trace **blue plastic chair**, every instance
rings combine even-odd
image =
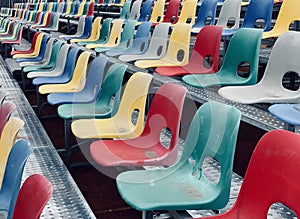
[[[37,62],[42,60],[44,56],[46,49],[47,42],[50,37],[48,34],[45,34],[43,37],[41,44],[40,51],[37,57],[33,58],[18,58],[17,57],[16,62]]]
[[[95,101],[101,89],[102,80],[105,67],[106,64],[108,59],[106,57],[102,56],[97,56],[92,62],[89,68],[84,88],[80,91],[79,92],[61,93],[52,93],[48,95],[47,99],[49,104],[56,105],[54,104],[71,103],[87,103]]]
[[[149,21],[151,17],[152,11],[153,0],[146,0],[143,4],[141,9],[140,16],[138,20],[138,22],[145,22]]]
[[[93,16],[89,16],[87,17],[86,17],[85,21],[84,30],[82,35],[77,37],[72,36],[70,37],[64,37],[65,40],[68,41],[72,39],[87,39],[90,35],[92,30],[92,26]]]
[[[78,42],[77,44],[82,46],[84,45],[96,43],[103,43],[107,42],[107,41],[109,38],[110,33],[110,29],[111,23],[113,19],[111,18],[106,18],[101,25],[100,31],[100,35],[98,39],[96,41],[90,42]]]
[[[66,83],[70,81],[72,77],[76,63],[78,54],[80,50],[80,48],[78,47],[75,47],[71,48],[67,56],[67,58],[63,73],[59,76],[55,77],[38,77],[34,79],[33,79],[32,83],[37,86],[44,84],[49,84]]]
[[[286,123],[286,125],[285,129],[292,131],[295,131],[295,127],[293,126],[300,126],[300,104],[274,104],[268,108],[268,111],[274,116]]]
[[[134,39],[132,45],[132,47],[122,51],[108,51],[107,50],[106,55],[111,56],[116,56],[125,54],[129,55],[135,55],[142,54],[147,51],[149,43],[149,40],[151,33],[150,31],[152,23],[150,22],[143,22],[138,28]]]
[[[11,150],[8,159],[5,171],[3,183],[0,192],[0,212],[3,214],[8,213],[8,218],[12,218],[13,213],[16,201],[20,187],[24,167],[29,156],[33,152],[29,146],[27,141],[23,140],[18,140],[14,145]]]
[[[217,5],[218,1],[216,0],[203,0],[201,6],[198,11],[197,16],[197,18],[194,25],[192,27],[192,32],[197,33],[198,33],[203,26],[207,25],[207,21],[210,17],[210,25],[214,25],[215,24],[215,20]]]
[[[264,20],[265,24],[263,31],[267,31],[270,30],[271,26],[272,13],[273,7],[273,0],[263,0],[265,1],[257,0],[251,0],[248,6],[247,5],[247,10],[241,28],[254,28],[257,20],[260,19]],[[223,36],[227,35],[231,35],[235,33],[238,29],[233,29],[227,30],[229,29],[224,29],[222,34]]]

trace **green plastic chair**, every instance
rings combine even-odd
[[[37,71],[42,71],[44,70],[49,71],[55,69],[56,64],[58,55],[61,48],[64,43],[62,40],[57,40],[59,41],[55,42],[52,49],[50,58],[49,62],[43,65],[39,65],[27,66],[23,68],[23,72],[25,73]]]
[[[62,150],[66,153],[67,164],[70,165],[71,161],[72,149],[70,145],[70,128],[71,120],[77,119],[92,118],[107,118],[111,117],[115,115],[119,107],[121,92],[122,83],[125,72],[128,66],[124,64],[115,63],[109,68],[103,81],[101,91],[95,103],[77,104],[63,104],[58,107],[58,115],[64,119],[65,139],[65,149]],[[112,104],[111,102],[112,98],[115,98]]]
[[[215,74],[192,74],[184,76],[182,79],[184,82],[192,86],[201,88],[202,87],[214,86],[243,85],[252,85],[257,82],[258,70],[259,56],[260,46],[261,42],[262,30],[259,29],[244,28],[237,30],[231,39],[220,70]],[[238,67],[244,63],[249,63],[249,75],[245,77],[238,75]]]
[[[240,111],[234,107],[215,102],[207,102],[200,107],[196,113],[192,121],[185,143],[182,155],[179,161],[171,167],[152,170],[137,170],[121,173],[116,179],[118,189],[121,196],[129,205],[138,210],[176,210],[199,209],[219,209],[225,207],[228,202],[229,198],[231,184],[233,163],[235,148],[241,115]],[[211,158],[219,162],[221,173],[219,179],[215,179],[211,180],[204,175],[202,170],[204,160]]]
[[[121,10],[121,13],[119,19],[122,19],[127,20],[130,16],[130,12],[131,0],[127,0],[124,4]]]
[[[89,44],[97,44],[106,43],[108,41],[110,33],[110,26],[113,19],[111,18],[106,18],[103,22],[101,26],[100,31],[99,38],[95,41],[87,41],[87,40],[82,42],[78,42],[78,45],[82,45],[81,46]]]

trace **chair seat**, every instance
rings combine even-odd
[[[59,84],[59,83],[63,84],[68,82],[72,79],[66,75],[62,76],[54,77],[40,77],[34,78],[32,82],[34,85],[49,84]]]
[[[167,66],[157,67],[155,70],[156,73],[167,76],[177,76],[189,74],[200,74],[198,73],[204,74],[215,73],[212,68],[207,68],[203,67],[203,65],[199,63],[192,63],[182,66]]]
[[[287,123],[295,126],[299,126],[300,124],[300,104],[274,104],[268,108],[269,112],[274,116]]]
[[[138,210],[176,210],[199,209],[210,209],[216,207],[215,205],[211,205],[212,200],[214,200],[215,195],[217,196],[216,190],[212,188],[211,184],[203,176],[200,180],[196,177],[194,177],[188,172],[188,168],[182,168],[182,171],[175,171],[176,168],[172,168],[167,170],[161,169],[149,172],[141,171],[135,171],[133,177],[133,174],[129,172],[124,172],[117,177],[117,185],[121,196],[126,198],[126,202]],[[163,195],[161,195],[163,190]]]
[[[265,102],[274,103],[300,103],[300,101],[299,97],[300,93],[296,91],[287,90],[287,89],[276,90],[272,90],[268,88],[264,88],[264,86],[260,86],[260,84],[255,85],[251,86],[225,87],[220,89],[219,92],[220,95],[230,100],[241,103],[248,104]]]
[[[94,98],[89,95],[89,94],[81,92],[75,93],[60,93],[56,92],[48,95],[47,98],[48,103],[52,104],[52,105],[64,103],[86,103],[90,102],[94,100]]]

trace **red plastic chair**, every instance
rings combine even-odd
[[[7,102],[3,104],[0,109],[0,136],[1,136],[3,129],[6,123],[9,119],[12,113],[16,108],[16,105],[10,102]]]
[[[177,160],[178,150],[177,141],[178,143],[181,112],[183,107],[186,91],[184,87],[173,84],[164,84],[159,88],[155,94],[150,107],[144,130],[140,136],[134,139],[126,140],[100,140],[91,144],[90,149],[91,154],[94,160],[98,163],[105,166],[123,166],[158,165],[171,165]],[[169,147],[164,147],[160,141],[160,137],[161,131],[165,128],[167,128],[171,131],[172,135],[171,141]]]
[[[220,44],[222,33],[223,27],[219,26],[211,26],[207,25],[209,26],[204,26],[198,34],[192,53],[190,60],[188,64],[183,66],[170,66],[168,67],[164,66],[156,68],[155,71],[159,74],[167,76],[176,76],[190,74],[199,74],[216,73],[218,70],[219,56]],[[210,67],[205,58],[212,59],[212,63]]]
[[[53,187],[50,181],[45,177],[38,174],[34,174],[26,179],[19,192],[14,211],[13,219],[28,218],[32,219],[36,219],[40,218],[42,211],[49,200],[53,192]]]
[[[94,14],[94,4],[96,3],[92,2],[91,2],[89,6],[88,12],[86,16],[93,16]]]
[[[282,130],[274,130],[276,131],[271,131],[264,135],[258,143],[253,153],[240,191],[237,199],[233,207],[228,212],[212,217],[206,217],[210,219],[249,219],[247,218],[263,219],[267,218],[269,208],[274,202],[279,202],[287,206],[295,212],[298,217],[300,216],[300,207],[299,203],[300,197],[300,135],[294,133]]]
[[[180,0],[171,0],[168,5],[164,15],[162,23],[163,22],[171,22],[169,23],[174,24],[178,21],[178,17],[180,5]],[[154,23],[151,25],[155,25],[159,23]]]
[[[29,54],[33,52],[34,50],[37,38],[37,36],[42,32],[35,32],[35,33],[32,40],[31,46],[29,50],[15,50],[11,52],[11,54],[12,56],[16,54]]]

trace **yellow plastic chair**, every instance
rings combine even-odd
[[[65,11],[64,15],[69,15],[70,14],[72,2],[70,1],[68,1],[67,4],[66,13]]]
[[[82,53],[81,53],[77,61],[72,79],[68,83],[64,84],[46,84],[39,87],[39,93],[42,94],[52,93],[59,92],[78,92],[84,88],[85,82],[87,69],[89,58],[91,54],[91,52],[86,51]]]
[[[91,34],[89,38],[85,39],[71,39],[70,43],[86,42],[93,42],[99,39],[100,35],[101,23],[102,17],[96,17],[93,23],[92,28]]]
[[[0,140],[1,153],[0,154],[0,189],[1,189],[7,161],[10,151],[14,144],[16,140],[18,132],[22,128],[24,124],[23,120],[20,119],[15,117],[13,117],[8,120],[3,129]]]
[[[108,6],[113,6],[122,7],[124,5],[125,1],[126,0],[121,0],[120,3],[114,4],[116,3],[108,4]]]
[[[80,16],[83,14],[83,13],[85,2],[86,1],[82,1],[79,6],[77,14],[71,17]]]
[[[264,39],[274,37],[278,37],[283,33],[289,31],[289,27],[290,25],[293,21],[300,20],[300,0],[284,0],[281,6],[276,22],[272,30],[265,32],[263,32],[262,39]]]
[[[46,12],[44,15],[44,17],[42,23],[38,25],[33,25],[29,26],[32,28],[36,28],[45,27],[47,23],[49,17],[50,20],[49,15],[49,13],[52,13],[50,12]]]
[[[165,0],[157,0],[154,4],[151,16],[149,22],[153,23],[157,23],[162,22],[164,14],[164,12]]]
[[[144,73],[138,72],[132,75],[128,81],[121,100],[118,111],[113,117],[104,119],[82,119],[74,121],[71,125],[71,128],[74,135],[82,139],[91,138],[114,138],[121,139],[135,138],[139,136],[142,132],[144,127],[144,123],[145,109],[148,90],[151,81],[154,76]],[[132,116],[134,111],[138,111],[138,115],[137,119],[135,123],[132,122]]]
[[[41,12],[43,11],[44,7],[44,3],[43,2],[39,4],[39,6],[38,11]]]
[[[38,56],[41,46],[42,41],[45,34],[46,33],[40,33],[37,37],[34,49],[32,53],[26,54],[17,54],[13,55],[13,59],[22,58],[34,58]]]
[[[192,24],[180,23],[174,27],[174,28],[171,34],[168,48],[166,54],[163,58],[156,60],[139,60],[134,63],[136,67],[142,68],[146,68],[162,66],[180,66],[185,65],[188,63],[189,59],[189,50],[190,36]]]
[[[86,48],[91,49],[100,47],[104,47],[106,48],[110,47],[114,47],[118,45],[119,45],[121,38],[122,29],[123,21],[122,19],[117,19],[113,21],[113,25],[110,34],[109,39],[106,43],[94,44],[88,44],[87,43]]]
[[[171,24],[171,26],[174,26],[178,24],[183,23],[194,24],[195,22],[195,16],[197,8],[197,0],[186,0],[183,5],[182,7],[178,21],[174,24]]]

